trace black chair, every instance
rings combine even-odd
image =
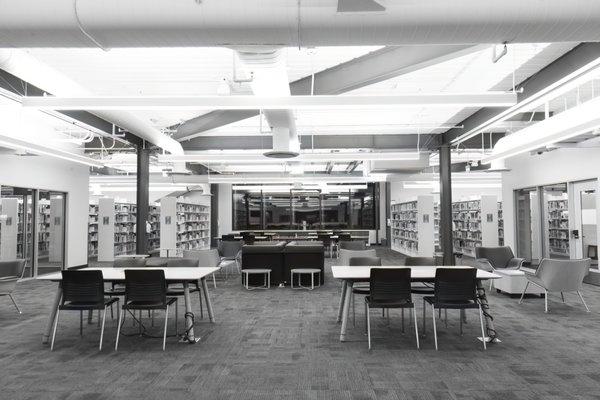
[[[224,234],[221,236],[221,240],[224,241],[235,241],[235,235],[233,234]]]
[[[381,257],[368,257],[364,256],[362,257],[351,257],[349,260],[349,266],[381,266]],[[352,286],[352,298],[353,320],[353,324],[355,327],[355,294],[362,295],[369,295],[370,291],[370,286],[365,284],[360,285]],[[383,311],[385,314],[385,309]]]
[[[116,258],[113,262],[113,268],[144,268],[147,266],[147,262],[145,258],[133,258],[125,257],[123,258]],[[115,297],[125,297],[125,287],[123,283],[118,283],[112,282],[109,289],[105,289],[105,295],[106,295],[112,298]],[[111,319],[114,318],[114,314],[112,304],[111,305]]]
[[[339,233],[337,234],[339,242],[348,242],[352,241],[352,238],[350,234],[348,233]]]
[[[431,305],[433,313],[433,322],[435,345],[436,350],[438,350],[436,324],[435,309],[456,309],[460,310],[475,309],[479,310],[483,346],[486,350],[485,333],[483,319],[483,313],[480,304],[477,299],[476,288],[476,279],[477,269],[473,268],[437,268],[434,283],[434,296],[428,296],[424,297],[424,318],[423,325],[425,333],[426,302]],[[460,318],[460,331],[462,335],[462,318]]]
[[[328,249],[330,259],[331,258],[333,257],[333,245],[334,241],[331,239],[331,235],[327,234],[318,234],[317,236],[317,240],[322,242],[324,247],[324,248]]]
[[[255,234],[252,232],[242,232],[241,234],[244,244],[249,245],[253,245],[255,241]]]
[[[163,338],[163,352],[165,349],[169,308],[172,304],[177,302],[177,297],[167,297],[167,286],[163,270],[125,270],[125,284],[126,290],[125,299],[119,319],[115,349],[116,351],[118,347],[119,337],[122,324],[124,320],[124,315],[126,311],[133,312],[136,310],[140,311],[140,319],[139,324],[141,333],[142,326],[141,321],[141,310],[165,310],[165,318]],[[177,333],[177,312],[175,315],[176,335]]]
[[[410,257],[406,257],[404,265],[412,267],[413,266],[417,267],[420,266],[433,266],[438,265],[434,257]],[[411,286],[411,290],[413,294],[434,295],[434,290],[433,285],[425,283],[418,283]]]
[[[388,311],[388,319],[389,317],[389,308],[399,308],[403,310],[406,308],[410,308],[412,312],[415,330],[415,335],[417,348],[419,348],[419,338],[416,314],[411,295],[411,268],[394,269],[382,268],[373,268],[370,272],[370,294],[365,297],[365,310],[369,350],[371,347],[370,308],[381,308]],[[404,333],[404,314],[402,320],[402,330]]]
[[[62,300],[58,307],[55,320],[51,344],[51,350],[53,350],[59,317],[61,310],[80,311],[80,335],[83,335],[83,311],[103,310],[101,331],[100,336],[99,350],[102,350],[102,345],[106,313],[107,308],[115,302],[119,302],[118,298],[106,299],[104,296],[104,282],[102,272],[98,271],[64,270],[62,273]]]

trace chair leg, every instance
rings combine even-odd
[[[522,293],[522,294],[518,303],[521,304],[522,304],[523,299],[525,294],[527,290],[529,285],[529,281],[527,281]]]
[[[490,279],[489,291],[491,291],[493,287],[493,281],[494,280]]]
[[[99,309],[98,311],[97,326],[100,327],[100,326],[101,320],[100,322],[101,313]]]
[[[214,272],[212,275],[214,288],[216,289],[217,287],[216,282],[216,278]]]
[[[99,351],[103,350],[102,349],[103,336],[104,334],[105,320],[107,308],[107,306],[105,306],[105,307],[102,314],[102,319],[101,330],[99,346]]]
[[[123,316],[126,311],[122,309],[119,307],[117,307],[118,320],[118,324],[117,333],[115,344],[115,351],[117,351],[118,347],[119,340],[121,327],[122,326]]]
[[[19,314],[23,314],[22,313],[17,304],[15,300],[12,295],[13,294],[10,294],[8,295],[17,311]]]
[[[353,320],[353,326],[356,326],[355,309],[355,294],[353,293],[351,294],[352,298],[352,302]]]
[[[460,310],[459,320],[460,334],[462,337],[463,333],[463,320],[462,311],[464,310]]]
[[[51,351],[53,350],[57,328],[58,323],[59,319],[60,309],[57,309],[56,316],[55,318],[53,331],[51,343]]]
[[[200,314],[200,318],[203,319],[203,303],[202,296],[202,292],[199,288],[198,292],[199,298]]]
[[[169,310],[169,306],[167,304],[165,314],[164,330],[163,339],[163,351],[165,350],[166,344],[167,326]]]
[[[448,326],[448,318],[447,309],[444,309],[445,318],[444,316],[445,324],[446,329]]]
[[[545,292],[545,313],[548,313],[548,293],[546,289]]]
[[[412,310],[413,317],[415,330],[415,334],[417,349],[420,349],[419,336],[417,321],[416,313],[416,309],[414,307],[410,310]]]
[[[480,324],[481,325],[482,339],[484,349],[485,351],[487,347],[486,342],[486,336],[485,331],[483,318],[483,314],[482,309],[480,303],[479,305]]]
[[[80,336],[84,335],[83,334],[83,311],[80,311]]]
[[[368,323],[367,316],[368,306],[366,300],[365,302],[365,308],[364,312],[365,324],[365,334],[368,334],[368,326],[367,328]]]
[[[432,317],[433,323],[434,337],[435,349],[438,350],[437,334],[436,319],[435,312],[435,308],[433,304],[432,307]]]
[[[177,337],[178,335],[178,305],[178,301],[177,298],[175,302],[176,306],[175,323],[175,333]]]
[[[590,311],[580,291],[577,291],[577,293],[579,296],[582,302],[585,307],[587,312],[591,312]]]
[[[369,351],[371,348],[371,336],[370,317],[370,309],[367,304],[367,310],[366,308],[367,314],[367,331],[368,341],[368,345]]]
[[[402,308],[401,311],[402,327],[402,333],[405,333],[405,321],[404,312],[404,308]],[[389,314],[389,309],[388,312]]]
[[[560,292],[561,296],[562,302],[565,303],[564,293],[562,291]]]
[[[426,335],[426,303],[424,299],[423,300],[423,332],[422,334],[424,338]],[[434,315],[435,317],[435,312]]]

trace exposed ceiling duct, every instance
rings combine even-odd
[[[237,48],[237,55],[248,75],[252,77],[250,84],[254,95],[263,97],[272,96],[291,96],[285,58],[281,49],[265,47],[252,47],[250,48]],[[264,153],[265,156],[275,158],[290,158],[298,156],[300,149],[300,144],[297,133],[293,111],[289,110],[262,110],[271,128],[273,136],[273,149]]]
[[[384,7],[378,2],[374,0],[338,0],[337,12],[341,13],[348,12],[378,12],[385,11],[385,7]]]
[[[59,96],[88,96],[92,94],[80,85],[24,51],[8,49],[0,49],[0,68],[34,85],[51,94]],[[96,115],[159,147],[172,154],[183,154],[183,149],[180,143],[164,134],[157,129],[127,112],[121,111],[99,111],[92,112]]]
[[[600,4],[597,0],[541,1],[506,0],[502,1],[458,0],[387,1],[383,12],[338,13],[338,2],[299,2],[295,0],[240,0],[237,7],[226,1],[178,1],[175,6],[172,0],[85,0],[71,1],[23,0],[18,1],[0,0],[0,47],[96,47],[107,49],[118,47],[159,47],[262,45],[292,46],[390,45],[435,43],[440,44],[565,42],[600,41]]]

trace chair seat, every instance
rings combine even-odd
[[[466,309],[475,308],[475,309],[479,308],[479,304],[477,302],[469,301],[463,302],[465,301],[453,301],[440,303],[435,301],[435,297],[427,296],[423,298],[427,303],[432,304],[435,308],[450,309]]]
[[[374,301],[368,296],[364,298],[369,308],[414,308],[414,303],[408,300],[400,301]]]
[[[166,309],[166,306],[173,304],[177,300],[174,296],[166,299],[166,304],[160,303],[149,303],[138,301],[131,301],[123,305],[123,309],[134,309],[132,310],[138,309],[142,310],[155,309]]]
[[[65,302],[65,304],[61,304],[59,307],[60,310],[101,310],[119,300],[114,298],[112,299],[106,299],[101,303],[76,302]]]
[[[358,286],[360,287],[353,287],[352,289],[352,293],[357,294],[365,295],[369,295],[370,293],[370,289],[371,288],[362,286],[364,287]]]

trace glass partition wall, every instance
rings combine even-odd
[[[262,229],[273,230],[365,229],[376,229],[375,184],[368,184],[363,188],[356,188],[356,185],[348,186],[348,190],[343,190],[343,185],[336,185],[339,189],[325,192],[319,189],[270,188],[267,184],[259,190],[252,188],[245,190],[243,185],[237,186],[233,193],[233,230],[258,230]]]
[[[597,180],[563,183],[519,189],[514,191],[515,201],[515,217],[516,255],[531,261],[535,266],[541,258],[568,259],[591,258],[594,266],[598,266],[598,247]]]
[[[18,259],[26,259],[26,266],[24,277],[33,277],[40,274],[56,271],[64,268],[65,212],[65,206],[66,194],[64,193],[6,186],[2,186],[0,196],[0,260],[7,261]]]

